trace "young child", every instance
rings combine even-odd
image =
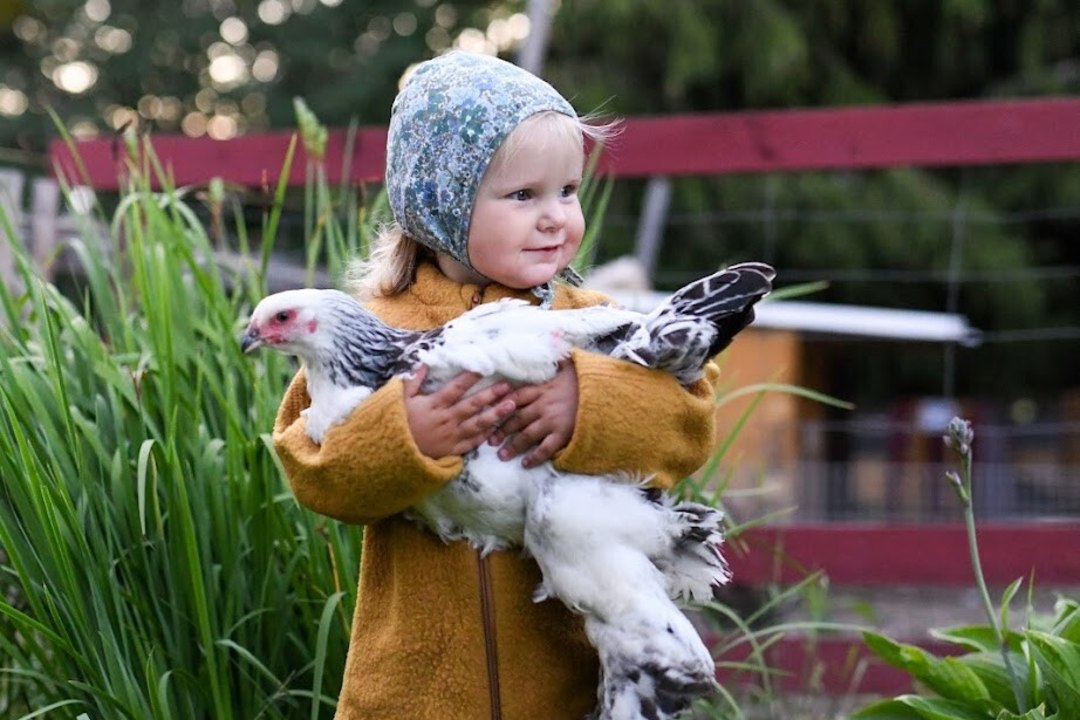
[[[317,445],[307,437],[301,412],[308,402],[303,371],[295,377],[282,403],[272,437],[298,501],[317,512],[365,527],[359,592],[337,719],[480,720],[579,720],[595,707],[599,665],[578,618],[557,601],[531,601],[541,575],[534,562],[513,551],[482,557],[465,542],[445,544],[399,514],[455,477],[462,468],[461,456],[485,442],[500,444],[503,460],[532,464],[551,459],[560,470],[594,474],[622,471],[651,476],[664,489],[705,462],[713,441],[714,365],[704,379],[686,391],[668,374],[577,350],[549,383],[512,389],[502,384],[466,396],[478,377],[466,373],[430,395],[419,394],[423,371],[410,379],[397,378],[374,393]],[[606,301],[603,296],[558,282],[577,278],[568,267],[581,241],[585,226],[577,194],[584,165],[583,136],[594,132],[550,85],[509,63],[480,55],[452,53],[421,64],[394,101],[389,132],[386,183],[395,223],[380,239],[369,261],[357,268],[355,287],[367,306],[389,324],[420,330],[439,326],[479,304],[509,297],[526,298],[553,308],[578,308]]]

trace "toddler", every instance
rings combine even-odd
[[[297,500],[318,513],[365,526],[360,584],[337,720],[580,720],[595,707],[598,665],[579,618],[557,601],[534,603],[531,596],[541,577],[535,562],[512,551],[482,556],[464,542],[445,544],[399,514],[458,475],[464,455],[485,442],[499,445],[502,459],[531,465],[551,459],[559,470],[589,474],[623,472],[651,476],[655,486],[666,488],[704,463],[712,446],[715,366],[709,364],[705,379],[685,390],[668,374],[576,349],[551,381],[513,389],[502,383],[468,395],[479,377],[465,373],[432,394],[420,394],[424,371],[409,379],[396,378],[375,392],[317,445],[307,437],[301,412],[308,403],[303,370],[296,375],[282,402],[272,436]],[[602,135],[603,129],[586,124],[554,87],[513,65],[487,56],[454,52],[419,65],[393,103],[388,142],[386,186],[395,223],[378,238],[370,258],[354,267],[353,289],[384,322],[419,331],[439,326],[479,304],[506,298],[522,298],[553,308],[577,308],[607,302],[605,296],[575,287],[579,280],[569,265],[580,245],[585,225],[577,193],[584,169],[584,137]]]

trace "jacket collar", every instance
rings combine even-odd
[[[422,262],[417,266],[415,281],[408,290],[420,303],[431,306],[445,306],[467,310],[480,304],[504,298],[516,298],[523,299],[533,304],[537,304],[539,300],[530,289],[518,290],[494,283],[483,286],[469,283],[463,284],[457,283],[447,277],[431,262]]]

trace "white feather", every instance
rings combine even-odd
[[[593,307],[567,311],[546,311],[520,300],[507,299],[479,306],[444,326],[441,343],[421,352],[418,359],[429,368],[429,376],[434,384],[444,383],[464,371],[475,372],[486,378],[508,380],[515,384],[536,384],[550,379],[556,374],[558,363],[568,357],[573,347],[589,347],[594,340],[640,318],[640,313],[608,307]]]
[[[316,373],[307,377],[309,397],[313,399],[312,404],[302,412],[306,422],[306,432],[313,442],[321,444],[329,428],[343,421],[364,400],[372,393],[372,389],[364,386],[357,386],[342,388],[335,386],[323,375]],[[319,399],[316,404],[314,397]]]

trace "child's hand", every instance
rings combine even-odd
[[[490,437],[495,428],[514,412],[516,404],[507,397],[511,387],[502,381],[466,397],[466,392],[482,378],[474,373],[462,373],[444,386],[430,394],[421,394],[420,389],[428,370],[426,366],[420,366],[412,377],[405,380],[404,386],[407,421],[417,447],[425,455],[434,459],[455,455],[462,455],[476,448]]]
[[[491,437],[490,444],[498,445],[506,441],[499,453],[500,459],[507,460],[528,451],[521,463],[526,467],[532,467],[549,459],[559,450],[567,445],[575,429],[578,400],[578,388],[576,372],[572,361],[567,360],[560,364],[557,374],[545,383],[520,387],[509,396],[518,409]]]

